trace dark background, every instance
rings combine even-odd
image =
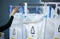
[[[9,6],[12,5],[19,5],[20,2],[26,2],[30,4],[30,3],[34,4],[32,3],[36,4],[34,3],[39,4],[40,2],[40,0],[0,0],[0,27],[8,22],[9,18]],[[4,31],[5,35],[5,39],[9,39],[9,29],[8,29]],[[60,2],[60,0],[46,0],[46,2],[50,1],[51,2]],[[45,0],[41,0],[43,1]]]

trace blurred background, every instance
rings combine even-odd
[[[52,2],[60,2],[60,0],[0,0],[0,27],[8,22],[9,18],[9,12],[10,14],[9,9],[10,5],[19,5],[19,3],[22,3],[27,2],[28,4],[32,3],[30,4],[40,4],[41,1]],[[9,39],[9,29],[8,29],[3,32],[7,34],[5,34],[5,39]]]

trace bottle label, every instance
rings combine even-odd
[[[30,37],[29,37],[28,39],[34,39]]]
[[[13,36],[11,39],[15,39]]]

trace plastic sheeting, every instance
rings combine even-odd
[[[22,39],[22,14],[20,13],[16,13],[14,16],[14,18],[12,24],[10,28],[10,39]]]
[[[52,9],[50,12],[49,7],[51,6],[45,6],[47,7],[43,13],[43,14],[28,14],[26,15],[21,13],[17,13],[15,14],[13,22],[10,29],[10,39],[53,39],[60,38],[60,32],[58,32],[58,30],[60,23],[60,19],[56,12],[56,10]],[[51,18],[49,18],[49,13],[51,13],[50,16],[51,14]],[[55,11],[55,12],[54,13],[54,11]],[[44,12],[45,12],[46,13],[44,13]]]
[[[30,39],[43,39],[44,37],[44,22],[45,24],[44,16],[40,14],[28,14],[24,20],[24,25],[27,32],[25,33],[27,33],[26,36],[27,34],[26,39],[32,38]]]
[[[41,14],[28,14],[26,17],[23,13],[23,15],[20,13],[16,13],[14,17],[14,19],[11,26],[10,31],[10,39],[14,39],[12,38],[17,39],[30,39],[28,38],[37,39],[41,39],[39,38],[43,39],[44,35],[44,22],[45,24],[44,16]]]

